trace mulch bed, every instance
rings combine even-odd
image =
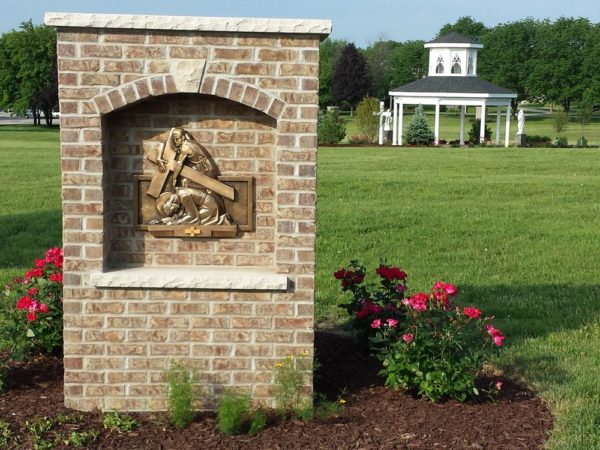
[[[267,428],[254,437],[245,436],[225,437],[219,434],[213,414],[203,414],[184,431],[170,427],[164,413],[132,414],[143,424],[131,434],[110,433],[102,428],[102,416],[98,413],[82,413],[83,419],[75,425],[64,425],[62,431],[97,429],[101,433],[90,449],[258,449],[262,450],[321,449],[495,449],[540,449],[554,423],[547,407],[529,391],[506,379],[499,397],[495,402],[482,400],[463,403],[451,401],[435,404],[384,387],[382,379],[376,375],[378,368],[377,361],[367,357],[349,338],[334,333],[320,332],[316,334],[316,349],[320,367],[315,376],[315,389],[333,399],[345,388],[346,407],[340,414],[309,422],[294,420],[283,421],[272,417]],[[45,357],[13,369],[10,376],[14,386],[0,396],[0,418],[8,422],[14,435],[19,436],[20,442],[16,448],[32,448],[23,427],[26,420],[38,417],[75,413],[63,406],[62,369],[61,359]]]

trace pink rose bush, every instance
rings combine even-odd
[[[43,259],[36,259],[34,267],[26,271],[23,277],[17,278],[11,283],[5,287],[4,296],[1,303],[0,320],[0,346],[4,349],[9,349],[12,359],[21,359],[38,352],[57,353],[63,348],[62,329],[63,251],[59,248],[50,248]]]
[[[472,306],[460,307],[453,302],[459,291],[455,285],[438,280],[432,287],[430,292],[419,292],[410,296],[405,296],[407,273],[396,267],[382,264],[375,270],[379,283],[368,285],[366,269],[354,260],[347,269],[339,269],[334,275],[341,283],[342,291],[352,293],[351,302],[342,305],[350,315],[350,324],[358,337],[368,344],[371,351],[382,363],[380,374],[385,377],[387,385],[408,390],[434,401],[444,398],[454,398],[462,401],[479,394],[474,382],[483,366],[497,349],[503,345],[504,335],[489,322],[494,318],[486,316],[481,310]]]

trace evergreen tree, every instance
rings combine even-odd
[[[415,145],[429,145],[434,141],[435,137],[433,132],[429,126],[422,106],[420,105],[415,109],[415,113],[407,129],[406,135],[407,143]]]
[[[347,102],[353,109],[359,101],[368,94],[372,84],[366,59],[361,55],[353,43],[349,43],[343,50],[336,64],[333,76],[333,100],[334,104],[339,105],[343,102]]]

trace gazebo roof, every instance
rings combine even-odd
[[[433,40],[428,42],[427,44],[477,44],[481,45],[481,42],[470,37],[465,36],[461,34],[454,32],[450,32]]]
[[[431,93],[452,94],[486,94],[508,96],[518,96],[515,92],[485,80],[471,76],[430,76],[398,87],[390,91],[390,94],[406,93],[419,94]]]

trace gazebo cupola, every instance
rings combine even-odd
[[[393,114],[393,145],[403,145],[403,113],[405,105],[431,105],[435,107],[434,135],[436,144],[439,144],[439,132],[440,110],[441,106],[451,106],[460,107],[461,113],[460,132],[458,137],[461,145],[465,143],[464,134],[466,110],[468,106],[481,108],[480,143],[485,141],[486,112],[489,107],[495,107],[496,121],[495,144],[500,145],[502,109],[505,112],[504,144],[509,146],[511,100],[518,96],[515,92],[477,77],[477,52],[484,46],[472,38],[452,32],[426,43],[424,47],[429,49],[429,67],[428,76],[396,88],[389,92],[392,100]]]
[[[484,48],[481,43],[473,39],[454,32],[448,34],[427,43],[424,47],[429,49],[429,69],[428,76],[477,76],[477,55],[478,49]]]

